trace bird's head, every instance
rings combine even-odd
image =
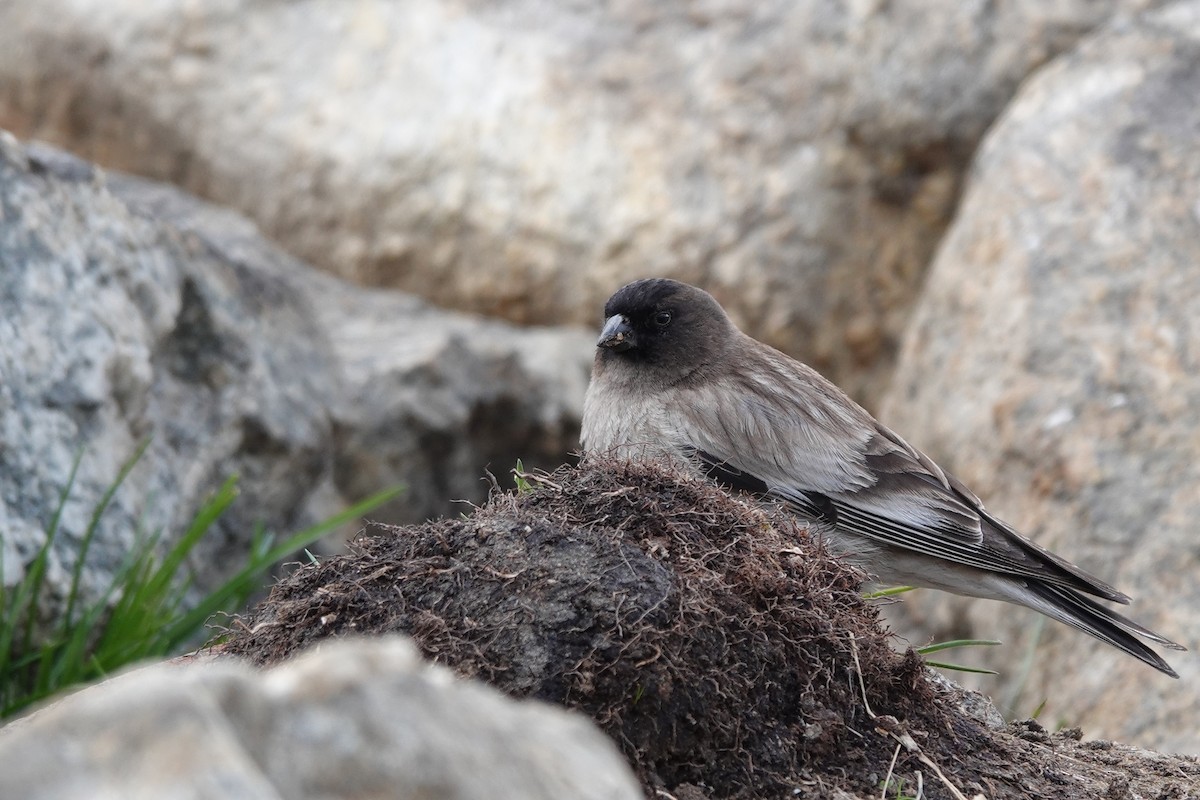
[[[612,364],[635,365],[646,378],[655,377],[666,383],[674,383],[715,360],[724,352],[738,332],[722,308],[711,295],[699,288],[671,279],[641,279],[626,285],[611,296],[605,305],[603,327],[597,343],[596,369]]]

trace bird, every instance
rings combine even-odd
[[[670,460],[725,487],[782,504],[839,555],[862,568],[878,583],[924,587],[1025,606],[1095,637],[1174,678],[1179,676],[1143,639],[1178,651],[1186,648],[1104,606],[1095,598],[1127,605],[1130,597],[1029,539],[986,510],[979,496],[883,424],[817,371],[740,331],[712,295],[698,287],[666,278],[648,278],[624,285],[607,300],[582,416],[581,445],[585,457],[603,453],[631,459]]]

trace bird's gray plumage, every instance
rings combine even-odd
[[[1035,544],[992,515],[968,488],[883,425],[816,371],[739,332],[713,297],[696,287],[664,279],[650,279],[626,285],[609,299],[584,409],[582,443],[586,452],[611,452],[630,457],[669,458],[731,486],[782,500],[837,549],[882,581],[924,586],[1025,605],[1093,635],[1175,677],[1175,672],[1134,634],[1178,650],[1180,646],[1097,603],[1086,594],[1125,604],[1129,599],[1119,591]]]

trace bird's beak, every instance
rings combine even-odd
[[[614,315],[606,319],[597,343],[598,347],[620,352],[636,347],[636,340],[628,318],[623,315]]]

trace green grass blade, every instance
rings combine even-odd
[[[10,599],[8,590],[3,583],[4,567],[4,548],[0,545],[0,679],[8,675],[8,666],[10,659],[8,643],[11,642],[13,626],[10,622],[8,616],[8,611]],[[3,681],[0,685],[0,708],[4,707],[8,681]]]
[[[105,634],[112,630],[110,625],[101,625],[113,596],[123,587],[129,584],[138,570],[143,569],[149,552],[153,545],[142,540],[123,559],[104,593],[82,612],[66,636],[60,636],[51,654],[52,665],[44,683],[39,682],[33,701],[52,694],[60,688],[95,679],[101,674],[91,666],[92,659],[87,652],[98,647]],[[116,606],[124,599],[123,594]]]
[[[44,679],[39,681],[36,688],[36,700],[49,696],[56,692],[58,688],[84,682],[92,676],[87,673],[85,654],[91,637],[104,609],[103,605],[97,604],[92,606],[80,617],[79,624],[72,628],[69,637],[65,640],[57,642],[47,657],[42,659],[43,664],[50,663],[50,669],[46,671]]]
[[[20,583],[12,609],[11,629],[6,623],[5,628],[8,633],[0,642],[0,652],[7,654],[13,651],[13,633],[24,615],[24,627],[21,646],[17,652],[31,652],[36,613],[34,607],[41,592],[47,564],[53,543],[58,533],[62,513],[74,485],[83,454],[82,448],[75,457],[66,483],[61,491],[58,504],[48,526],[46,539],[28,568],[25,577]]]
[[[1044,698],[1031,713],[1028,718],[1037,720],[1038,718],[1044,710],[1048,702],[1048,698]]]
[[[230,478],[203,504],[180,539],[158,560],[161,531],[148,536],[139,532],[136,543],[124,557],[101,597],[84,605],[82,579],[88,551],[117,492],[147,449],[148,440],[121,467],[118,475],[99,500],[79,544],[72,569],[64,619],[47,641],[34,648],[36,611],[62,514],[75,484],[83,453],[78,454],[47,530],[47,536],[18,586],[8,589],[0,586],[0,716],[7,716],[70,685],[101,677],[139,658],[167,655],[202,629],[203,624],[217,611],[235,610],[257,588],[264,574],[281,558],[301,550],[339,526],[394,498],[402,490],[401,486],[370,496],[339,514],[279,542],[256,525],[244,565],[232,578],[202,599],[196,607],[182,612],[191,584],[184,563],[200,541],[237,497],[236,478]]]
[[[36,619],[36,604],[41,592],[48,560],[58,531],[62,513],[75,481],[83,453],[82,448],[73,460],[67,481],[60,493],[58,503],[47,528],[45,541],[26,570],[22,580],[11,590],[0,585],[1,606],[5,613],[0,618],[0,714],[7,714],[14,704],[19,704],[42,667],[35,668],[44,654],[32,646]]]
[[[961,639],[931,644],[920,648],[916,648],[916,652],[922,655],[926,655],[945,650],[963,647],[986,646],[999,646],[1003,642],[996,640]]]
[[[524,494],[533,490],[533,485],[528,479],[525,470],[522,459],[517,459],[515,463],[515,468],[510,471],[514,477],[514,482],[517,494]]]
[[[187,556],[195,547],[211,527],[224,513],[240,494],[237,488],[238,476],[234,475],[229,477],[215,493],[207,499],[191,522],[187,531],[171,549],[164,558],[155,575],[155,588],[168,587]]]
[[[893,596],[913,591],[919,587],[907,586],[894,586],[862,594],[863,599],[868,600],[876,599]]]
[[[95,508],[80,544],[73,568],[66,610],[63,619],[63,631],[64,637],[71,628],[80,588],[81,578],[87,555],[99,526],[100,519],[120,487],[148,448],[151,439],[146,438],[137,449],[122,465],[115,480],[108,487]]]
[[[926,660],[926,665],[943,669],[967,673],[994,675],[998,675],[999,673],[990,669],[974,667],[944,662]]]
[[[138,647],[146,637],[146,627],[162,623],[154,619],[153,610],[143,605],[145,599],[140,587],[145,585],[154,569],[154,555],[160,532],[141,539],[118,570],[110,587],[103,600],[96,608],[101,611],[108,607],[108,601],[115,593],[117,597],[91,651],[90,661],[97,665],[96,675],[138,658],[142,655]]]
[[[185,598],[191,580],[178,580],[177,575],[187,556],[238,496],[236,485],[237,477],[233,476],[208,498],[194,517],[185,533],[169,550],[160,563],[154,564],[152,547],[147,550],[148,563],[145,570],[126,586],[123,602],[114,612],[107,627],[114,632],[97,650],[97,660],[106,665],[116,661],[166,654],[159,645],[163,624],[174,620]]]
[[[403,486],[396,486],[370,496],[334,516],[289,537],[277,545],[256,554],[224,584],[212,592],[196,606],[166,629],[162,638],[162,645],[168,649],[179,646],[194,634],[212,614],[226,609],[232,600],[247,597],[257,587],[257,582],[274,563],[309,546],[339,526],[363,515],[394,498],[403,490]]]
[[[931,644],[920,648],[916,648],[916,652],[923,656],[949,649],[965,647],[990,646],[997,646],[1003,643],[996,640],[961,639]],[[999,674],[993,670],[945,662],[934,661],[926,659],[925,663],[929,666],[960,672],[995,675]]]

